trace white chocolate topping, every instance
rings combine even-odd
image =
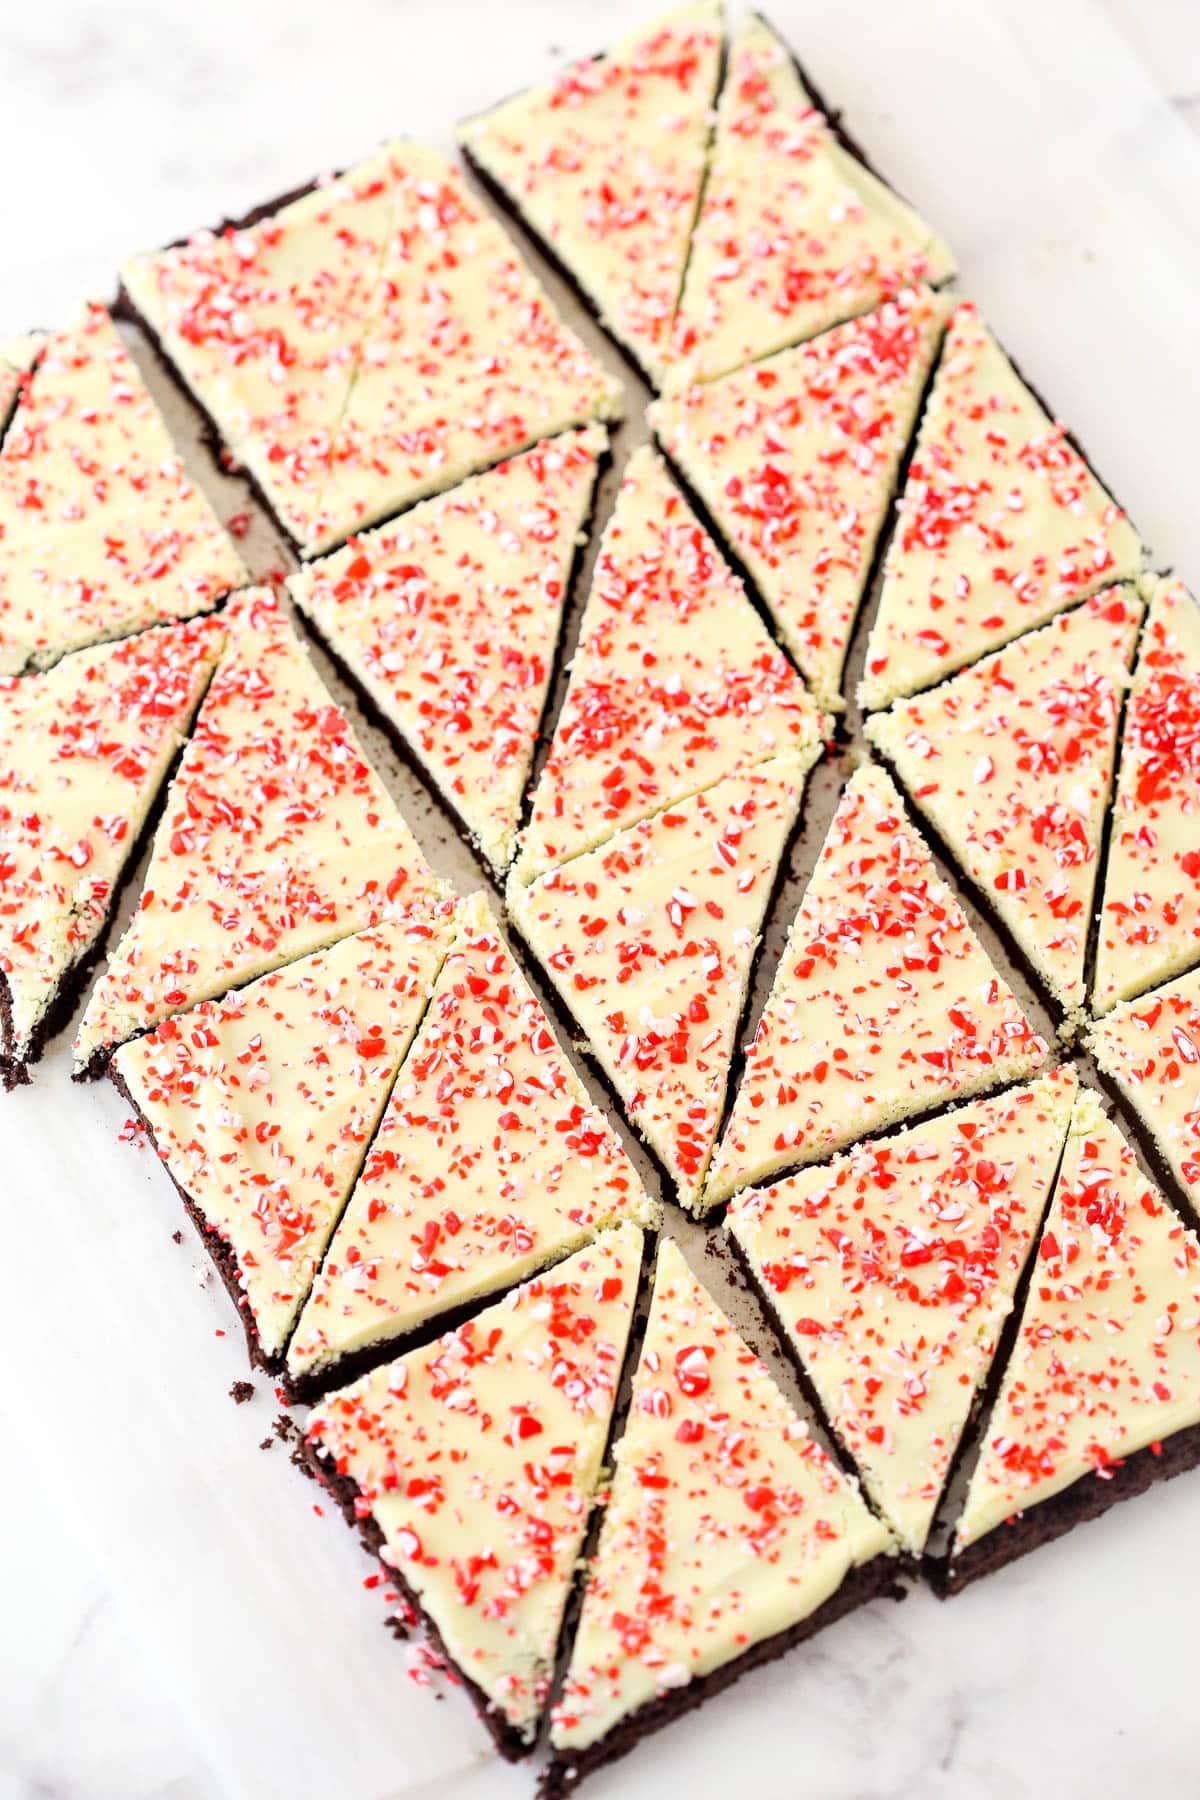
[[[762,21],[751,16],[742,23],[730,47],[729,65],[718,108],[714,149],[673,338],[672,385],[710,379],[816,334],[877,305],[889,295],[917,281],[942,281],[955,272],[952,254],[915,212],[842,146],[824,116],[812,104],[786,49]]]
[[[1200,958],[1200,610],[1180,581],[1161,580],[1149,586],[1149,606],[1132,687],[1126,705],[1093,988],[1093,1005],[1099,1012],[1179,974]]]
[[[920,1556],[973,1402],[992,1362],[998,1339],[1054,1183],[1077,1087],[1074,1072],[1068,1066],[1033,1084],[965,1107],[885,1140],[861,1145],[831,1165],[805,1170],[770,1188],[747,1191],[732,1201],[727,1222],[817,1390],[825,1416],[854,1458],[869,1493],[908,1553]]]
[[[1083,1089],[1077,1099],[1059,1183],[1046,1221],[1018,1337],[990,1418],[955,1539],[957,1549],[973,1543],[1014,1515],[1053,1497],[1081,1478],[1101,1479],[1115,1462],[1200,1422],[1200,1243],[1140,1173],[1134,1154],[1091,1090]]]
[[[1064,426],[1052,420],[1009,362],[973,305],[963,301],[951,318],[885,560],[881,596],[858,692],[861,704],[874,709],[923,688],[1035,626],[1097,589],[1136,576],[1143,554],[1137,534],[1068,439]]]
[[[0,966],[11,1009],[2,1057],[15,1065],[25,1060],[38,1026],[74,966],[91,952],[111,913],[120,877],[184,737],[221,648],[223,631],[220,619],[168,626],[67,657],[46,673],[0,680]]]
[[[205,496],[188,476],[141,376],[102,306],[85,308],[76,326],[48,339],[0,447],[0,674],[50,666],[63,654],[168,620],[202,612],[248,577]],[[0,416],[7,411],[0,388]]]
[[[1084,963],[1095,892],[1099,850],[1110,795],[1119,713],[1143,610],[1133,587],[1127,587],[1104,592],[937,687],[867,721],[867,737],[885,753],[919,808],[929,817],[962,867],[991,903],[1064,1010],[1078,1007],[1085,997]]]
[[[619,391],[555,314],[500,227],[475,204],[456,169],[438,151],[395,141],[362,163],[247,228],[199,234],[182,246],[131,259],[121,270],[126,290],[230,448],[255,477],[286,528],[307,553],[328,548],[357,529],[559,430],[619,411]]]
[[[1200,971],[1194,970],[1152,993],[1117,1005],[1091,1028],[1088,1043],[1100,1066],[1119,1086],[1155,1140],[1162,1155],[1186,1191],[1196,1211],[1200,1214]]]
[[[517,855],[516,872],[524,882],[739,769],[790,750],[808,754],[823,735],[824,721],[797,674],[764,627],[753,607],[654,452],[645,446],[632,455],[601,545],[567,692]]]
[[[570,427],[621,417],[623,389],[562,321],[506,233],[476,200],[456,167],[439,152],[412,144],[393,145],[388,177],[393,186],[393,212],[373,310],[358,358],[355,379],[324,468],[317,513],[303,547],[310,554]]]
[[[704,177],[711,116],[721,58],[721,21],[718,0],[699,0],[636,28],[603,56],[573,64],[544,86],[519,95],[463,127],[462,140],[469,153],[564,265],[607,326],[657,386],[660,382]]]
[[[363,1348],[399,1337],[443,1313],[496,1292],[582,1245],[604,1227],[627,1220],[651,1226],[658,1216],[619,1140],[589,1098],[510,953],[481,894],[459,904],[459,932],[434,985],[428,1012],[400,1072],[378,1134],[299,1322],[287,1359],[290,1373],[302,1376]]]
[[[642,1232],[627,1223],[482,1312],[455,1332],[380,1369],[324,1402],[310,1418],[309,1437],[358,1488],[358,1503],[384,1534],[383,1559],[411,1589],[457,1667],[523,1737],[531,1739],[548,1694],[559,1630],[596,1491],[634,1306],[642,1251]]]
[[[660,1245],[650,1318],[634,1383],[628,1422],[616,1451],[616,1473],[588,1583],[562,1698],[552,1711],[551,1749],[563,1755],[586,1748],[653,1700],[713,1671],[817,1611],[855,1567],[892,1551],[891,1536],[813,1438],[771,1378],[688,1268],[673,1240]]]
[[[609,843],[550,872],[528,887],[510,881],[509,912],[540,958],[636,1125],[672,1176],[681,1204],[697,1207],[724,1104],[728,1076],[760,931],[782,856],[800,804],[815,748],[745,770],[623,832]]]
[[[708,1205],[790,1167],[819,1160],[854,1140],[955,1098],[965,1098],[1034,1072],[1047,1052],[976,938],[956,898],[937,873],[927,847],[907,819],[894,785],[880,768],[866,764],[848,782],[789,936],[707,1184]]]
[[[290,578],[290,593],[423,765],[498,872],[512,860],[519,814],[550,681],[572,569],[607,439],[602,427],[548,441],[430,501]]]
[[[91,996],[75,1045],[77,1066],[83,1069],[107,1049],[172,1015],[384,919],[394,905],[417,906],[422,895],[439,896],[440,888],[396,806],[365,760],[343,712],[335,705],[269,589],[251,589],[229,605],[226,647],[168,796],[138,909]]]
[[[423,912],[390,920],[161,1025],[117,1051],[113,1068],[151,1129],[158,1153],[207,1226],[234,1254],[239,1282],[263,1356],[275,1359],[285,1344],[366,1153],[395,1076],[425,1009],[431,984],[454,931],[454,911],[448,903],[439,917]]]
[[[655,402],[646,415],[660,441],[701,499],[768,605],[785,644],[823,705],[839,706],[843,663],[878,541],[950,303],[920,287],[904,291],[877,310],[752,367]]]

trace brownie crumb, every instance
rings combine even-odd
[[[251,1382],[244,1380],[239,1380],[234,1382],[229,1390],[230,1397],[239,1405],[245,1404],[254,1397],[255,1389]]]
[[[177,1229],[172,1234],[172,1240],[177,1246],[183,1243],[183,1235],[181,1230]]]

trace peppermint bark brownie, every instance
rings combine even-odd
[[[1125,710],[1092,996],[1098,1013],[1178,975],[1200,958],[1200,610],[1181,582],[1163,579],[1147,585],[1149,605],[1132,686]]]
[[[1132,585],[1106,591],[936,687],[868,720],[865,733],[899,775],[916,805],[929,818],[955,859],[999,916],[1042,983],[1065,1011],[1080,1008],[1085,998],[1085,963],[1122,706],[1142,614],[1142,605]]]
[[[76,1074],[97,1074],[117,1045],[186,1008],[212,998],[388,917],[390,909],[442,898],[442,890],[385,788],[363,758],[343,711],[334,704],[269,589],[251,589],[229,606],[224,651],[167,798],[138,909],[91,996],[75,1044]]]
[[[641,1230],[625,1223],[546,1274],[539,1275],[447,1336],[372,1373],[326,1400],[310,1417],[306,1445],[308,1463],[421,1617],[465,1687],[502,1754],[514,1760],[530,1750],[549,1694],[560,1630],[597,1489],[635,1303],[642,1256]]]
[[[548,1797],[572,1792],[582,1776],[624,1754],[644,1737],[757,1665],[894,1584],[894,1545],[888,1532],[813,1438],[771,1378],[688,1268],[675,1243],[666,1238],[659,1247],[653,1297],[609,1501],[592,1561],[562,1694],[552,1711],[550,1764],[541,1791]]]
[[[703,181],[722,50],[721,10],[717,0],[699,0],[636,28],[604,55],[572,64],[547,84],[517,96],[465,125],[459,135],[468,158],[575,281],[603,324],[655,387],[661,384]]]
[[[1043,1062],[1047,1052],[974,934],[951,890],[938,876],[928,849],[908,820],[894,785],[879,767],[866,764],[848,782],[793,925],[705,1188],[706,1207],[790,1168],[822,1159],[854,1140],[939,1106],[1028,1076]]]
[[[252,1364],[280,1374],[285,1347],[366,1154],[398,1070],[427,1005],[432,983],[455,932],[455,909],[448,903],[440,910],[399,916],[163,1024],[116,1051],[109,1073],[136,1109],[240,1311]]]
[[[1019,1332],[986,1431],[942,1580],[952,1592],[1154,1482],[1200,1462],[1200,1243],[1141,1174],[1132,1150],[1086,1087],[1076,1100],[1063,1166],[1044,1230]]]
[[[0,1075],[7,1087],[24,1080],[54,1031],[65,1022],[99,950],[126,872],[133,864],[158,794],[182,744],[222,647],[223,626],[220,620],[196,620],[78,652],[44,673],[0,680]]]
[[[482,895],[458,903],[458,932],[437,977],[420,1030],[399,1072],[386,1112],[287,1350],[288,1387],[299,1397],[326,1390],[433,1321],[448,1319],[578,1249],[600,1230],[625,1221],[652,1226],[658,1216],[617,1136],[592,1103],[511,954]]]
[[[702,502],[769,609],[786,646],[823,707],[839,708],[842,671],[849,642],[950,304],[926,288],[907,289],[876,310],[751,367],[655,401],[646,414],[663,448]]]
[[[738,769],[793,751],[812,762],[826,727],[823,717],[654,452],[645,446],[632,455],[602,541],[567,689],[514,867],[518,881],[529,882],[556,864],[590,850],[641,819],[681,802]]]
[[[859,704],[872,710],[919,691],[1102,588],[1137,576],[1143,555],[1138,535],[1097,479],[1062,424],[1052,419],[1020,377],[971,303],[962,302],[951,317],[884,562],[881,594],[858,691]]]
[[[121,269],[125,292],[229,448],[251,474],[278,518],[305,554],[315,554],[395,511],[566,428],[620,413],[620,390],[558,318],[501,228],[475,203],[454,166],[436,150],[398,141],[384,146],[362,163],[255,221],[128,261]]]
[[[22,383],[20,401],[0,451],[0,675],[50,666],[64,654],[156,624],[209,610],[223,595],[249,578],[206,498],[189,478],[139,372],[102,306],[91,305],[73,327],[46,339],[35,367]]]
[[[289,579],[291,596],[467,828],[497,874],[512,860],[522,802],[551,679],[563,616],[607,438],[601,427],[591,427],[547,442],[410,510],[402,519],[361,538]]]
[[[1200,971],[1195,970],[1148,994],[1116,1005],[1090,1028],[1088,1044],[1104,1074],[1116,1085],[1141,1122],[1168,1169],[1179,1182],[1196,1212],[1200,1214]]]
[[[730,1205],[726,1225],[837,1436],[854,1460],[868,1494],[910,1556],[922,1555],[954,1456],[986,1377],[1057,1175],[1078,1083],[1069,1066],[1030,1085],[967,1106],[878,1142],[863,1144],[831,1164],[803,1171],[771,1187],[743,1192]]]
[[[32,333],[0,343],[0,438],[7,428],[21,392],[44,346],[45,337],[38,333]]]
[[[724,1107],[730,1070],[764,919],[815,756],[815,748],[746,769],[620,833],[604,845],[549,872],[528,886],[509,880],[509,912],[542,963],[628,1113],[663,1165],[683,1206],[696,1211]]]
[[[750,15],[733,38],[718,110],[713,153],[672,340],[671,387],[712,379],[828,329],[917,282],[941,282],[954,274],[953,255],[928,226],[858,158],[813,101],[784,45],[763,21]]]

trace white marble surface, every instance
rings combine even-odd
[[[1199,415],[1194,337],[1195,198],[1200,152],[1200,10],[1193,0],[1065,0],[998,3],[969,31],[951,0],[825,5],[795,0],[769,9],[895,176],[945,228],[962,256],[964,276],[1085,440],[1161,555],[1200,578],[1200,516],[1179,451]],[[561,50],[588,51],[648,8],[638,0],[510,0],[503,10],[473,1],[221,0],[181,9],[139,0],[108,8],[62,0],[9,8],[0,24],[0,132],[6,145],[6,272],[0,291],[0,334],[64,318],[84,292],[109,293],[116,256],[248,204],[395,131],[443,136],[449,122],[544,70]],[[671,1733],[670,1759],[628,1763],[595,1796],[659,1792],[664,1773],[699,1797],[722,1791],[737,1768],[761,1798],[943,1795],[972,1800],[1194,1792],[1194,1584],[1175,1579],[1166,1559],[1200,1528],[1200,1477],[1160,1490],[943,1608],[925,1594],[857,1617],[715,1706],[710,1727]],[[9,1479],[0,1488],[0,1795],[6,1800],[227,1800],[230,1747],[180,1681],[153,1593],[139,1592],[92,1525],[114,1509],[94,1466],[30,1440],[30,1414],[0,1403]],[[528,1789],[475,1750],[404,1791],[427,1800],[486,1800]],[[1016,96],[1017,148],[1007,155],[1000,82],[1018,83],[1023,66],[1045,87],[1044,154],[1054,169],[1036,176],[1042,137]],[[16,1243],[40,1260],[37,1181],[6,1170],[3,1206],[22,1208]],[[1162,335],[1120,332],[1129,284],[1161,284]],[[76,1390],[92,1431],[106,1402],[102,1336],[78,1348],[91,1377]],[[265,1667],[240,1673],[275,1722],[299,1704]],[[943,109],[918,99],[918,80],[889,82],[889,69],[933,67],[957,98]],[[9,1382],[38,1394],[42,1359],[28,1343],[6,1345]],[[228,1427],[249,1453],[274,1411],[262,1392]],[[382,1800],[383,1788],[360,1783],[351,1756],[343,1787],[324,1785],[325,1800]],[[1129,400],[1121,434],[1096,389],[1097,366]],[[229,1385],[240,1359],[230,1342],[212,1349],[212,1381]],[[457,1715],[422,1701],[426,1730],[459,1736]],[[229,1597],[229,1667],[243,1648],[235,1596]],[[51,1388],[39,1397],[43,1425],[65,1401]],[[282,1453],[259,1459],[265,1496]],[[9,1230],[7,1279],[25,1277]],[[349,1545],[338,1577],[362,1574]],[[981,83],[976,140],[969,97]],[[1055,295],[1050,319],[1036,304],[1041,291]],[[266,1800],[264,1777],[245,1791]],[[181,1540],[181,1560],[204,1549]]]

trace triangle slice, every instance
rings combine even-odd
[[[921,1556],[955,1454],[989,1367],[1055,1181],[1078,1083],[1067,1066],[1032,1084],[968,1106],[875,1143],[866,1143],[827,1166],[802,1171],[773,1187],[748,1191],[732,1201],[726,1223],[814,1389],[833,1430],[854,1459],[867,1492],[909,1555]]]
[[[1196,1212],[1200,1215],[1200,968],[1144,996],[1118,1004],[1092,1026],[1087,1040],[1100,1068],[1115,1082],[1152,1138],[1165,1163],[1181,1185]]]
[[[552,1710],[550,1793],[568,1792],[585,1772],[620,1755],[642,1736],[715,1689],[892,1584],[892,1539],[824,1451],[687,1265],[673,1240],[660,1245],[651,1310],[599,1542],[592,1561],[562,1697]]]
[[[880,600],[868,645],[858,697],[862,707],[876,709],[919,691],[1103,587],[1137,576],[1143,554],[1138,536],[1057,421],[1052,419],[1009,361],[971,303],[962,302],[951,318],[885,559]]]
[[[252,223],[196,233],[182,244],[128,258],[121,268],[122,289],[230,450],[257,483],[285,529],[302,545],[316,532],[316,512],[336,430],[348,404],[364,336],[379,295],[379,275],[394,203],[393,146],[385,145],[361,163],[260,215]]]
[[[337,1381],[339,1366],[485,1298],[572,1252],[605,1227],[628,1220],[650,1226],[658,1216],[616,1134],[590,1100],[509,950],[482,895],[459,904],[459,932],[440,970],[418,1035],[400,1071],[389,1105],[288,1349],[287,1372],[294,1392],[309,1392]]]
[[[92,304],[73,327],[49,338],[24,385],[19,404],[0,451],[0,674],[50,666],[68,652],[207,610],[249,578],[206,497],[188,476],[147,387],[105,309]]]
[[[1133,1152],[1091,1089],[1082,1089],[1076,1103],[1060,1177],[1044,1230],[1017,1340],[989,1420],[957,1530],[949,1566],[949,1586],[957,1586],[1050,1539],[1161,1476],[1197,1462],[1200,1448],[1200,1243],[1141,1174]]]
[[[847,149],[804,87],[789,52],[765,23],[751,15],[735,34],[718,109],[713,153],[673,337],[672,385],[712,379],[835,326],[917,281],[942,282],[955,272],[951,253],[919,216]]]
[[[643,1242],[639,1228],[626,1223],[444,1337],[378,1370],[326,1400],[309,1418],[307,1460],[431,1629],[504,1754],[517,1758],[531,1747],[549,1692],[560,1629],[597,1488],[637,1294]]]
[[[358,355],[354,381],[324,461],[318,506],[302,542],[305,555],[315,554],[376,522],[571,427],[622,416],[622,387],[566,325],[498,222],[478,202],[455,165],[438,150],[411,143],[390,146],[387,177],[393,201],[377,288]]]
[[[565,697],[515,863],[520,880],[528,881],[661,809],[675,804],[737,770],[791,750],[808,755],[818,745],[826,724],[797,673],[777,646],[656,454],[647,445],[632,455],[601,545]]]
[[[632,1119],[675,1183],[680,1204],[696,1211],[722,1114],[730,1068],[763,921],[815,754],[780,758],[738,774],[624,832],[605,845],[551,872],[527,888],[510,881],[509,912],[541,961]]]
[[[1033,1073],[1047,1051],[981,946],[948,885],[940,879],[927,847],[906,817],[894,784],[879,767],[865,764],[849,780],[810,880],[747,1057],[745,1069],[704,1195],[708,1206],[791,1167],[820,1160],[855,1140],[955,1099],[969,1097]]]
[[[1178,975],[1200,958],[1200,609],[1181,582],[1162,579],[1152,585],[1136,671],[1126,705],[1093,988],[1093,1007],[1100,1012]]]
[[[841,677],[849,641],[950,304],[926,288],[907,289],[878,309],[762,363],[654,402],[647,416],[660,442],[704,505],[773,615],[784,642],[823,706],[840,708]]]
[[[463,127],[464,151],[565,268],[612,335],[632,356],[654,386],[660,383],[705,173],[711,115],[721,62],[721,15],[718,0],[699,0],[638,27],[603,56],[573,64],[544,86],[519,95]]]
[[[78,1074],[97,1072],[114,1046],[186,1008],[220,994],[383,919],[395,905],[413,906],[442,894],[404,820],[365,759],[340,708],[334,704],[271,591],[259,588],[237,597],[225,616],[229,628],[223,655],[168,796],[138,909],[91,996],[74,1048]]]
[[[224,622],[207,619],[169,626],[67,656],[48,672],[0,680],[0,1073],[7,1086],[23,1079],[80,992],[162,784],[179,751],[221,649]]]
[[[252,1363],[278,1372],[288,1338],[366,1153],[395,1076],[425,1009],[432,982],[453,934],[453,910],[448,903],[441,918],[417,912],[344,939],[333,948],[289,965],[119,1048],[110,1072],[145,1124],[242,1315]]]
[[[498,873],[511,861],[522,800],[552,674],[563,614],[607,436],[600,426],[551,440],[429,502],[290,578],[291,596],[426,772]]]
[[[1025,957],[1064,1011],[1081,1006],[1085,998],[1084,967],[1095,896],[1099,859],[1112,782],[1119,718],[1143,610],[1134,588],[1108,590],[924,695],[903,702],[867,721],[867,737],[885,756],[960,865],[1005,924]]]

